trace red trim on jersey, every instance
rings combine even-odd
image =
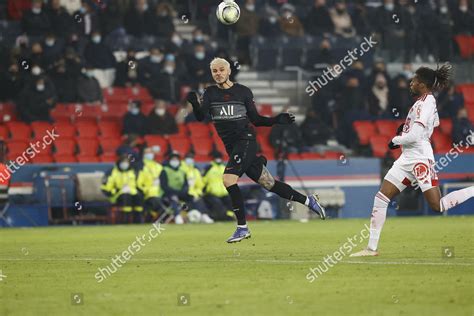
[[[411,183],[409,179],[405,177],[402,182],[402,184],[408,187],[411,187]]]
[[[437,187],[439,184],[439,180],[437,179],[431,179],[431,184],[433,187]]]

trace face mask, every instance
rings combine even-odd
[[[198,91],[198,92],[201,96],[204,92],[206,90],[203,88],[199,88]]]
[[[79,10],[80,13],[84,14],[86,11],[87,10],[83,7],[82,6]]]
[[[199,60],[203,60],[205,57],[205,53],[203,52],[197,52],[196,54],[195,52],[195,57]]]
[[[89,71],[87,71],[86,70],[85,75],[90,78],[93,77],[93,73]]]
[[[385,7],[386,10],[391,11],[394,9],[394,4],[386,4]]]
[[[42,9],[40,8],[35,8],[37,7],[33,8],[32,7],[32,12],[35,14],[40,14]]]
[[[249,11],[253,12],[255,9],[255,5],[246,5],[245,8]]]
[[[130,113],[134,115],[136,115],[140,113],[140,109],[138,108],[132,108],[131,110],[130,108]]]
[[[269,22],[272,24],[276,23],[277,19],[278,18],[274,16],[270,16],[272,17],[269,17]]]
[[[466,6],[460,6],[459,9],[461,12],[467,12],[468,11],[468,7]]]
[[[164,71],[169,74],[172,74],[174,72],[174,68],[171,66],[166,66],[165,68],[164,66]]]
[[[153,55],[150,57],[150,61],[153,63],[159,63],[163,60],[163,56],[159,55]]]
[[[441,13],[444,14],[448,13],[448,8],[446,7],[441,7],[440,10]]]
[[[175,56],[172,54],[167,54],[166,56],[166,60],[169,61],[175,61]]]
[[[178,36],[173,36],[172,38],[172,42],[178,46],[180,46],[182,43],[182,41],[180,37]]]
[[[154,160],[154,154],[152,153],[145,153],[144,155],[144,159],[147,160]]]
[[[161,116],[163,116],[165,114],[166,110],[161,108],[157,109],[155,109],[155,111],[156,115]]]
[[[193,166],[194,164],[194,159],[189,157],[185,159],[185,163],[190,166]]]
[[[198,42],[202,42],[204,38],[203,37],[202,35],[196,35],[194,38],[194,40]]]
[[[147,9],[149,8],[148,4],[144,4],[142,8],[143,8],[143,11],[149,10]]]
[[[55,42],[55,40],[53,39],[46,39],[45,42],[46,46],[50,47],[54,46]]]
[[[171,159],[169,163],[172,168],[177,168],[179,166],[180,162],[180,161],[176,159]]]
[[[101,36],[96,36],[98,35],[92,37],[92,41],[97,44],[101,42]]]
[[[403,74],[407,79],[411,79],[413,77],[413,73],[411,71],[407,70],[405,70],[404,72],[403,70]]]
[[[37,66],[36,66],[32,68],[32,74],[36,76],[40,75],[41,73],[41,68]]]
[[[222,163],[222,159],[218,158],[216,160],[215,158],[215,162],[218,164],[221,164]]]
[[[39,92],[40,90],[40,92],[45,90],[45,85],[43,84],[37,84],[36,87]]]
[[[130,165],[128,161],[123,161],[119,163],[119,167],[121,170],[125,170],[129,169]]]
[[[165,12],[161,12],[160,15],[161,17],[165,17],[168,16],[168,12],[164,11]]]

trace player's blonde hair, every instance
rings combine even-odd
[[[211,70],[213,67],[213,66],[224,65],[229,71],[230,69],[230,64],[226,59],[218,57],[216,57],[211,61],[210,66]]]

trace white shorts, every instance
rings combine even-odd
[[[389,170],[384,179],[392,183],[398,188],[400,192],[410,185],[416,189],[419,187],[424,192],[434,187],[438,186],[438,177],[435,169],[434,168],[434,161],[431,159],[421,158],[417,160],[407,160],[401,157],[395,161],[391,169]]]

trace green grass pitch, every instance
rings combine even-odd
[[[235,227],[232,223],[209,225],[169,225],[155,238],[148,241],[121,268],[99,283],[95,277],[99,267],[110,265],[112,257],[123,252],[140,236],[148,233],[152,225],[68,227],[21,229],[0,229],[0,315],[275,315],[474,315],[474,217],[419,217],[415,218],[388,218],[382,235],[379,258],[344,258],[311,284],[306,278],[310,268],[318,266],[326,255],[334,253],[346,242],[348,237],[358,234],[369,220],[316,220],[305,223],[293,221],[250,222],[253,238],[231,245],[224,243]],[[367,245],[365,240],[353,252]]]

